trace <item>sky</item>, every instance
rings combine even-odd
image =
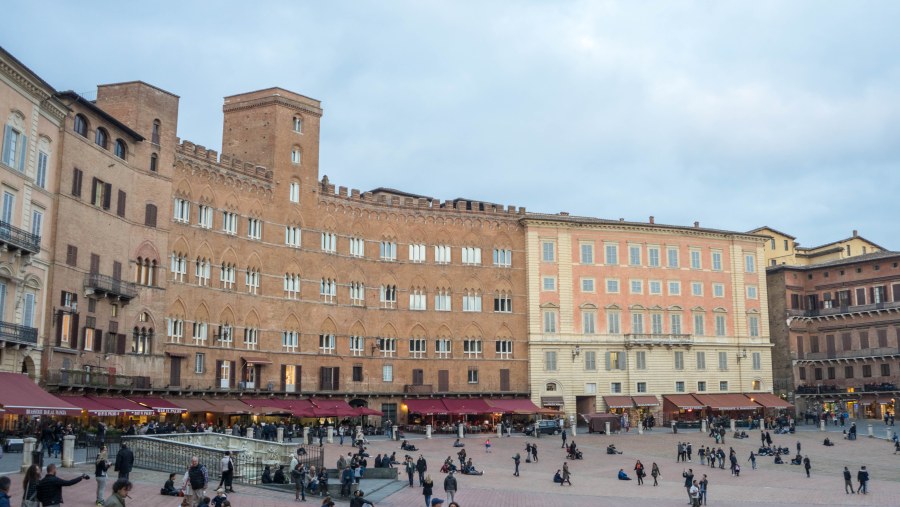
[[[58,90],[72,89],[92,98],[97,84],[141,80],[180,95],[179,137],[220,151],[223,97],[276,85],[323,101],[319,174],[337,185],[364,190],[385,186],[447,200],[458,197],[524,207],[529,211],[645,221],[653,214],[657,222],[747,231],[764,224],[794,235],[802,245],[811,246],[849,237],[853,230],[888,249],[900,249],[900,222],[892,210],[900,190],[900,2],[882,1],[402,1],[111,2],[50,0],[7,4],[0,44]]]

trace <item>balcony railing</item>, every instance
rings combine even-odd
[[[801,361],[812,361],[833,360],[852,359],[856,358],[890,356],[900,355],[900,350],[895,347],[884,347],[880,348],[869,348],[858,350],[826,352],[809,352],[802,355],[799,359]]]
[[[85,288],[89,295],[96,294],[125,301],[129,301],[138,295],[138,289],[136,284],[97,273],[91,273],[86,276],[84,284]]]
[[[151,377],[120,375],[106,372],[102,372],[66,369],[48,372],[47,385],[76,387],[119,388],[151,389],[152,385]]]
[[[830,308],[812,309],[808,310],[788,309],[788,316],[816,317],[829,316],[853,313],[876,311],[888,309],[900,309],[900,301],[895,301],[891,302],[882,302],[863,305],[847,306],[839,306]]]
[[[37,329],[35,328],[0,321],[0,340],[35,346],[37,345]]]
[[[36,254],[40,252],[40,244],[41,240],[39,236],[18,228],[4,221],[0,221],[0,242],[5,244],[9,247],[15,248],[31,254]]]
[[[693,344],[693,337],[689,334],[632,334],[624,334],[625,346],[637,345],[680,346],[689,346]]]
[[[429,384],[405,384],[404,387],[404,393],[413,394],[430,394],[434,392],[433,385]]]

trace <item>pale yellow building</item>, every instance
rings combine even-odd
[[[853,230],[851,236],[847,238],[812,247],[802,247],[795,237],[767,226],[763,226],[753,230],[748,233],[769,237],[765,247],[765,266],[785,265],[794,266],[806,266],[844,259],[860,255],[885,251],[883,247],[859,235],[857,230]]]
[[[694,227],[683,227],[556,215],[530,214],[525,218],[528,278],[529,364],[532,400],[541,407],[559,408],[566,417],[602,412],[626,412],[634,423],[643,415],[653,414],[658,422],[698,418],[700,410],[674,408],[663,398],[668,395],[759,393],[773,391],[765,270],[764,236]]]

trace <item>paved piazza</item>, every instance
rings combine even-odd
[[[609,437],[598,435],[581,435],[574,438],[586,459],[570,463],[573,486],[560,487],[552,482],[553,473],[562,466],[564,455],[559,437],[546,436],[537,441],[520,436],[500,439],[492,437],[492,454],[485,453],[483,435],[465,438],[467,451],[477,468],[487,471],[482,477],[459,476],[460,490],[456,498],[462,507],[550,506],[611,504],[637,506],[687,505],[687,496],[682,484],[682,469],[691,466],[698,478],[707,473],[710,481],[708,502],[712,505],[787,505],[796,506],[841,505],[896,505],[900,494],[900,455],[894,455],[891,444],[882,439],[861,438],[855,442],[840,440],[840,433],[828,432],[837,444],[831,448],[822,446],[823,433],[801,430],[797,435],[773,436],[774,442],[794,451],[797,440],[812,462],[812,478],[807,479],[801,466],[774,465],[769,457],[759,458],[759,470],[753,471],[747,461],[750,450],[759,446],[758,432],[744,440],[725,440],[738,452],[743,469],[739,478],[732,477],[729,471],[699,466],[696,459],[696,449],[713,441],[695,431],[673,433],[659,430],[643,435],[634,433]],[[177,506],[178,500],[159,496],[158,491],[164,478],[162,473],[139,471],[132,474],[135,485],[129,506]],[[455,456],[452,440],[444,436],[430,440],[411,438],[428,460],[437,496],[444,498],[440,465],[448,455]],[[270,507],[297,505],[289,495],[237,485],[238,492],[229,496],[234,506]],[[866,465],[871,475],[868,496],[844,494],[841,472],[845,464],[855,474],[860,465]],[[632,478],[635,459],[640,459],[649,470],[653,461],[659,465],[662,475],[659,487],[652,487],[652,477],[642,487],[634,480],[626,482],[615,479],[618,468],[624,468]],[[420,487],[402,490],[375,503],[380,506],[421,506],[424,502]],[[91,505],[95,483],[91,482],[64,489],[65,505]],[[676,442],[683,439],[693,443],[695,462],[684,465],[675,461]],[[539,445],[539,463],[524,464],[524,446],[529,439]],[[398,443],[382,440],[372,442],[369,448],[372,454],[399,451]],[[523,452],[521,477],[512,476],[513,462],[511,458],[515,452]],[[334,463],[341,449],[336,443],[326,446],[327,463]],[[21,498],[21,476],[14,474],[12,498]],[[605,455],[605,445],[615,443],[624,454],[616,456]],[[65,469],[58,474],[65,479],[74,476],[75,470]],[[2,459],[18,459],[19,455],[9,454]],[[310,499],[306,504],[319,505],[318,500]]]

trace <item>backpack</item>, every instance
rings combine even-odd
[[[233,460],[229,457],[228,464],[228,470],[229,472],[233,472],[234,468]]]

